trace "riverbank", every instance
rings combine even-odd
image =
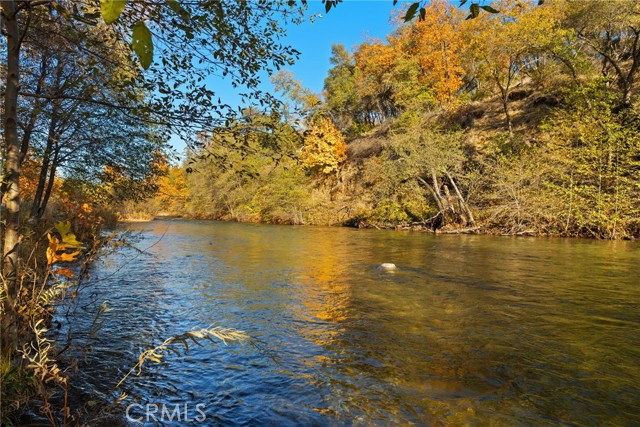
[[[422,113],[410,111],[345,140],[345,158],[327,173],[301,164],[300,152],[304,147],[304,138],[274,141],[274,147],[263,147],[259,139],[248,141],[250,152],[235,151],[232,146],[206,145],[183,165],[172,166],[156,192],[138,206],[128,206],[124,212],[144,211],[152,216],[161,211],[182,217],[257,223],[330,225],[347,225],[377,228],[434,229],[433,219],[441,215],[443,221],[435,227],[444,231],[469,230],[485,234],[554,236],[620,240],[640,239],[640,182],[637,163],[640,153],[639,131],[634,127],[640,122],[640,108],[619,110],[608,96],[606,83],[591,75],[589,82],[551,85],[543,91],[530,82],[524,82],[511,101],[513,127],[511,131],[503,130],[501,102],[497,97],[485,97],[461,103],[448,109]],[[225,159],[222,164],[210,159]]]
[[[231,219],[215,218],[203,216],[192,216],[175,214],[155,217],[143,220],[119,220],[121,224],[134,223],[146,223],[158,220],[170,220],[174,219],[189,220],[219,221],[252,224],[292,225],[299,226],[321,226],[355,228],[361,229],[407,231],[423,233],[452,235],[461,234],[496,236],[552,237],[565,238],[583,238],[599,240],[637,240],[640,236],[626,236],[615,239],[604,239],[598,236],[582,236],[542,233],[532,229],[513,230],[477,225],[464,227],[446,226],[434,229],[433,224],[428,221],[405,223],[375,223],[357,219],[337,224],[318,223],[314,224],[285,222],[253,221],[242,221]]]
[[[118,244],[110,233],[105,233],[105,224],[113,225],[113,213],[86,204],[67,201],[54,216],[48,216],[36,221],[24,221],[19,254],[21,260],[20,273],[14,284],[18,292],[12,299],[3,294],[2,333],[2,366],[0,370],[0,387],[2,406],[0,421],[3,425],[86,425],[87,403],[73,380],[76,364],[64,358],[66,352],[74,343],[75,337],[71,334],[60,335],[60,319],[76,311],[75,301],[79,294],[86,291],[90,268],[106,246]],[[93,314],[98,322],[100,311]]]

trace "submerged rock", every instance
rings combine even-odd
[[[386,271],[392,271],[397,269],[396,265],[392,263],[382,263],[378,268],[378,269]]]

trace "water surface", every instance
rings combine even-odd
[[[456,236],[335,228],[274,226],[173,220],[131,225],[130,229],[142,232],[136,244],[144,253],[129,248],[96,263],[73,326],[81,332],[75,342],[86,346],[80,353],[84,388],[89,392],[110,393],[115,383],[136,361],[141,352],[162,342],[168,336],[212,325],[241,329],[251,337],[245,345],[203,343],[203,347],[192,346],[186,354],[168,356],[164,365],[149,364],[141,376],[126,381],[124,390],[139,404],[189,404],[205,404],[205,423],[174,421],[157,425],[269,426],[640,426],[640,245],[631,242]],[[111,311],[104,315],[100,333],[89,335],[93,305],[108,299]],[[392,274],[375,269],[381,262],[394,262],[399,268]]]

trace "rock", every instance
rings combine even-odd
[[[396,265],[392,263],[383,263],[377,268],[386,271],[393,271],[397,269]]]

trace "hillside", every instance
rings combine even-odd
[[[615,239],[640,237],[640,154],[637,74],[640,69],[640,23],[635,2],[620,4],[626,11],[602,2],[553,2],[540,7],[499,2],[501,13],[466,21],[459,10],[444,1],[430,2],[423,21],[401,24],[384,40],[370,40],[349,51],[339,44],[334,46],[323,94],[315,94],[303,87],[290,72],[281,72],[272,77],[283,103],[281,111],[245,111],[245,119],[213,131],[195,150],[188,162],[161,181],[151,210],[186,216],[237,221],[406,228],[504,234],[573,236]],[[125,217],[138,209],[130,204],[122,210]]]

